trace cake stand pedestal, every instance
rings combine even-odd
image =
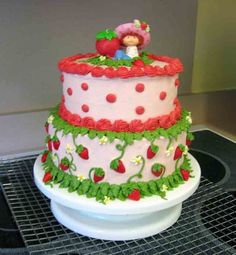
[[[37,159],[34,166],[34,176],[35,182],[40,191],[51,200],[51,210],[58,221],[65,226],[73,231],[86,236],[107,240],[129,240],[147,237],[158,233],[166,229],[175,223],[178,219],[181,213],[182,206],[182,202],[192,195],[199,185],[201,172],[199,164],[193,156],[189,154],[193,171],[192,174],[195,178],[191,178],[186,182],[175,189],[167,192],[166,200],[156,196],[149,197],[136,201],[128,200],[123,202],[118,200],[112,201],[106,205],[99,203],[93,198],[88,199],[84,196],[79,196],[76,192],[70,193],[65,189],[61,189],[58,184],[54,184],[52,188],[42,182],[44,172],[40,160],[40,155]]]

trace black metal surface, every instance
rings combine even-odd
[[[182,214],[180,218],[176,224],[162,233],[148,238],[132,241],[117,242],[92,239],[74,233],[58,224],[51,212],[48,199],[43,196],[35,186],[32,177],[32,170],[36,155],[30,157],[7,161],[0,163],[0,182],[3,183],[5,195],[6,196],[21,234],[30,254],[171,254],[236,254],[235,247],[235,228],[236,220],[235,216],[236,206],[235,199],[230,195],[208,181],[204,178],[202,178],[200,187],[196,193],[184,203]],[[227,161],[221,161],[222,158],[209,155],[199,150],[206,147],[207,143],[201,144],[194,142],[192,154],[196,157],[202,168],[203,175],[205,175],[213,181],[221,184],[224,178],[223,186],[227,185],[227,173],[235,160]],[[1,211],[1,217],[8,227],[13,229],[10,237],[6,237],[9,243],[3,241],[3,245],[11,245],[10,240],[19,242],[19,246],[24,245],[21,239],[13,234],[19,235],[13,220],[7,217],[11,213],[6,209],[3,214]],[[0,249],[0,254],[25,254],[26,250],[4,249]],[[201,139],[202,135],[209,134],[208,130],[195,133],[196,139]],[[234,146],[231,145],[231,153],[236,151]],[[3,199],[0,194],[0,199],[1,209]],[[0,231],[0,241],[2,239]],[[206,150],[211,153],[210,149]],[[230,181],[230,185],[234,182]]]

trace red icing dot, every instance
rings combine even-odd
[[[88,84],[86,83],[82,83],[81,86],[82,90],[86,91],[87,89],[88,91]]]
[[[110,103],[114,103],[116,100],[117,99],[115,94],[109,94],[106,96],[106,100]]]
[[[175,82],[175,86],[178,87],[179,87],[180,83],[179,79],[176,79]]]
[[[140,115],[144,113],[145,110],[143,106],[139,106],[137,107],[136,108],[136,113]]]
[[[88,112],[89,110],[89,106],[85,104],[83,104],[82,107],[81,107],[83,112]]]
[[[140,83],[138,83],[135,88],[137,92],[141,93],[142,92],[143,92],[145,87],[144,84]]]
[[[164,100],[166,98],[167,94],[165,91],[162,91],[159,96],[160,100]]]
[[[68,95],[71,96],[73,93],[72,89],[69,87],[67,90]]]
[[[64,82],[64,77],[63,73],[60,77],[60,81],[63,82]]]

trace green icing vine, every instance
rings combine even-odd
[[[126,141],[125,142],[123,146],[121,144],[117,144],[116,147],[117,150],[121,151],[121,152],[120,156],[114,159],[110,162],[110,168],[113,170],[115,170],[119,172],[124,173],[125,171],[125,167],[124,167],[122,162],[120,161],[124,155],[125,151],[125,150],[127,146],[128,145]]]
[[[161,136],[168,138],[175,138],[183,132],[188,132],[189,128],[190,128],[190,124],[186,118],[189,114],[189,112],[184,110],[182,113],[181,119],[174,125],[167,129],[159,128],[155,130],[151,131],[135,132],[125,132],[103,131],[99,131],[82,127],[73,126],[61,118],[58,114],[58,106],[51,111],[51,114],[54,118],[52,123],[56,131],[62,131],[63,135],[72,134],[73,137],[88,135],[89,139],[93,139],[96,137],[101,138],[104,136],[106,136],[111,144],[115,139],[117,139],[124,141],[129,145],[133,144],[134,140],[140,140],[143,138],[145,138],[151,142],[153,139],[157,139]]]
[[[90,179],[86,179],[82,180],[75,176],[67,173],[61,170],[55,166],[51,158],[51,154],[50,151],[45,163],[43,163],[43,167],[46,172],[50,172],[52,176],[52,180],[46,183],[46,185],[60,184],[59,185],[60,188],[66,188],[70,192],[77,192],[78,195],[84,195],[89,198],[96,198],[96,200],[103,203],[105,198],[109,197],[110,200],[118,199],[122,201],[126,200],[131,192],[135,189],[139,189],[142,198],[148,196],[157,195],[163,198],[166,196],[166,191],[163,191],[163,186],[164,184],[168,191],[178,187],[179,185],[185,183],[179,168],[183,168],[191,172],[190,160],[184,155],[184,160],[180,167],[175,170],[171,175],[155,180],[151,180],[147,182],[132,182],[119,184],[110,184],[106,182],[99,183],[95,183]]]
[[[99,66],[104,65],[117,68],[122,66],[126,66],[130,67],[133,66],[133,62],[139,59],[141,59],[145,65],[149,65],[155,61],[153,60],[148,57],[146,52],[142,52],[140,56],[130,59],[119,59],[105,58],[101,58],[101,56],[100,55],[95,57],[89,58],[85,60],[81,60],[81,62],[84,62]]]
[[[140,158],[142,162],[141,161],[142,164],[140,170],[139,169],[138,173],[135,174],[129,178],[127,182],[130,183],[132,179],[136,177],[141,178],[142,178],[142,173],[144,169],[145,165],[145,160],[143,156],[139,155],[135,158],[139,158],[138,157]]]

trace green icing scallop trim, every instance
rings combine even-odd
[[[84,62],[92,64],[98,66],[104,65],[105,66],[114,67],[119,68],[117,67],[125,66],[129,67],[133,66],[133,62],[138,59],[141,59],[145,65],[149,65],[155,61],[153,60],[148,57],[146,52],[142,52],[140,56],[130,59],[119,59],[105,58],[101,58],[101,55],[86,59],[87,60],[81,60],[81,62]]]
[[[190,164],[190,160],[185,156],[182,164],[170,175],[156,180],[154,179],[147,182],[134,182],[118,184],[110,184],[106,182],[99,183],[95,183],[89,179],[80,180],[79,177],[72,175],[61,170],[55,166],[51,158],[51,154],[50,152],[45,163],[43,163],[43,168],[46,172],[50,172],[53,177],[53,179],[45,184],[51,186],[58,183],[60,188],[66,188],[70,192],[77,192],[78,195],[84,195],[88,198],[94,198],[98,201],[104,203],[104,199],[108,196],[110,200],[120,199],[119,200],[123,201],[127,199],[129,194],[135,189],[139,189],[142,198],[154,195],[157,195],[163,198],[166,196],[166,192],[162,190],[163,185],[167,186],[167,191],[172,190],[185,182],[181,174],[180,169],[183,168],[192,172]]]
[[[55,118],[53,119],[52,123],[57,132],[62,130],[63,135],[72,134],[74,138],[79,135],[83,136],[87,134],[90,139],[94,139],[96,137],[99,139],[106,136],[111,144],[115,139],[118,139],[124,141],[129,145],[133,144],[134,140],[141,140],[143,137],[151,142],[155,139],[157,139],[161,136],[168,138],[176,138],[183,132],[188,132],[191,125],[186,118],[189,114],[189,112],[185,110],[182,111],[182,115],[180,120],[174,125],[167,129],[159,128],[155,130],[151,131],[135,132],[125,132],[103,131],[98,131],[93,129],[89,129],[84,127],[80,127],[74,126],[70,124],[66,121],[61,118],[58,114],[58,107],[57,107],[51,111],[51,115]]]

